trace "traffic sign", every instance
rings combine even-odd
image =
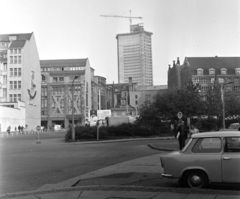
[[[178,112],[177,116],[180,120],[181,119],[183,115],[182,112]]]
[[[41,126],[37,125],[36,128],[37,131],[40,131],[41,130]]]

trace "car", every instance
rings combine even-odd
[[[201,133],[194,134],[189,140],[185,147],[179,151],[174,151],[170,153],[160,156],[160,160],[163,170],[162,177],[177,179],[181,186],[186,186],[197,189],[206,187],[210,183],[240,183],[240,131],[229,131],[221,131]]]
[[[229,129],[235,129],[239,130],[240,124],[238,123],[232,123],[229,125]]]

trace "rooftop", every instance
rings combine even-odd
[[[40,66],[43,67],[59,67],[63,66],[61,67],[74,66],[86,66],[86,63],[88,59],[86,58],[82,59],[66,59],[50,60],[40,60]]]

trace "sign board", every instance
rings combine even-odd
[[[103,120],[107,117],[111,116],[111,110],[97,110],[97,116],[99,120]]]
[[[41,126],[37,125],[36,128],[37,131],[40,131],[41,130]]]
[[[180,120],[181,119],[183,115],[182,112],[178,112],[177,116]]]

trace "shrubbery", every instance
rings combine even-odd
[[[142,126],[135,124],[127,123],[116,126],[109,126],[111,127],[101,126],[99,129],[99,139],[101,140],[106,139],[114,139],[130,137],[143,137],[160,136],[160,135],[169,133],[169,131],[167,132],[159,132],[155,130]],[[96,140],[97,136],[97,127],[95,126],[91,127],[87,126],[78,126],[76,127],[75,128],[75,140]],[[72,136],[71,133],[72,133],[72,129],[68,129],[67,133],[65,137],[65,141],[70,141]]]

